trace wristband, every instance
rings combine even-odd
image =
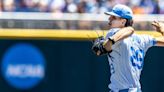
[[[112,43],[112,45],[116,43],[115,42],[113,38],[111,37],[109,37],[108,40],[110,40]]]

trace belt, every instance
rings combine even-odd
[[[130,90],[128,89],[122,89],[124,90],[119,90],[119,92],[128,92]]]
[[[124,89],[117,91],[120,92],[142,92],[140,88],[127,88],[129,89]],[[112,89],[110,92],[114,92]]]

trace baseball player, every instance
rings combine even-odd
[[[133,22],[133,13],[131,9],[127,6],[119,4],[118,4],[113,7],[113,8],[111,12],[107,12],[104,14],[110,15],[109,18],[109,23],[108,23],[111,29],[108,32],[105,38],[102,37],[101,40],[99,37],[94,43],[92,49],[97,55],[101,55],[106,54],[108,57],[108,59],[110,67],[111,75],[110,79],[111,83],[109,84],[110,92],[141,92],[140,77],[143,66],[144,61],[144,57],[148,49],[153,46],[164,46],[164,24],[156,21],[151,24],[156,27],[156,31],[161,33],[162,35],[161,37],[153,38],[152,36],[148,35],[143,35],[131,34],[131,33],[124,35],[124,31],[126,34],[126,30],[124,30],[120,32],[120,29],[125,27],[132,26]],[[122,35],[118,36],[118,33]]]

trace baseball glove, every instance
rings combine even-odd
[[[99,56],[99,55],[103,55],[107,53],[108,53],[104,47],[103,45],[105,41],[105,40],[104,36],[101,36],[97,38],[93,43],[92,50],[95,54]]]

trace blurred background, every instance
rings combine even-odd
[[[34,28],[55,29],[97,29],[106,30],[108,29],[107,22],[107,16],[103,15],[105,11],[110,11],[114,5],[118,3],[123,4],[125,4],[132,8],[133,11],[135,15],[134,18],[135,22],[134,25],[135,29],[140,30],[151,30],[152,28],[150,24],[150,21],[156,20],[163,21],[164,19],[162,15],[164,12],[164,5],[163,7],[164,1],[162,0],[0,0],[0,11],[2,12],[0,19],[1,19],[0,23],[0,27],[3,28]],[[13,14],[6,14],[6,12],[9,12]]]
[[[127,5],[133,9],[134,15],[134,25],[135,30],[140,31],[154,31],[150,23],[155,20],[164,21],[164,0],[0,0],[0,92],[109,92],[108,85],[110,82],[109,78],[110,74],[110,68],[108,64],[107,57],[105,56],[98,57],[93,54],[91,50],[92,43],[85,38],[81,40],[74,38],[78,36],[80,37],[82,33],[87,33],[88,31],[103,30],[108,31],[108,16],[104,15],[104,12],[112,10],[113,6],[118,3]],[[164,59],[163,56],[164,48],[160,47],[153,47],[147,52],[145,59],[145,65],[141,76],[141,80],[142,88],[143,92],[164,92],[164,71],[163,63]],[[47,36],[52,36],[56,34],[63,37],[63,39],[52,38]],[[62,35],[64,34],[71,35],[72,39],[68,39]],[[41,33],[36,34],[35,31],[40,31]],[[71,34],[75,32],[76,30],[77,34]],[[65,32],[70,30],[70,33]],[[31,36],[27,38],[25,37],[31,35]],[[45,35],[47,38],[43,39]],[[24,32],[28,30],[28,33]]]

